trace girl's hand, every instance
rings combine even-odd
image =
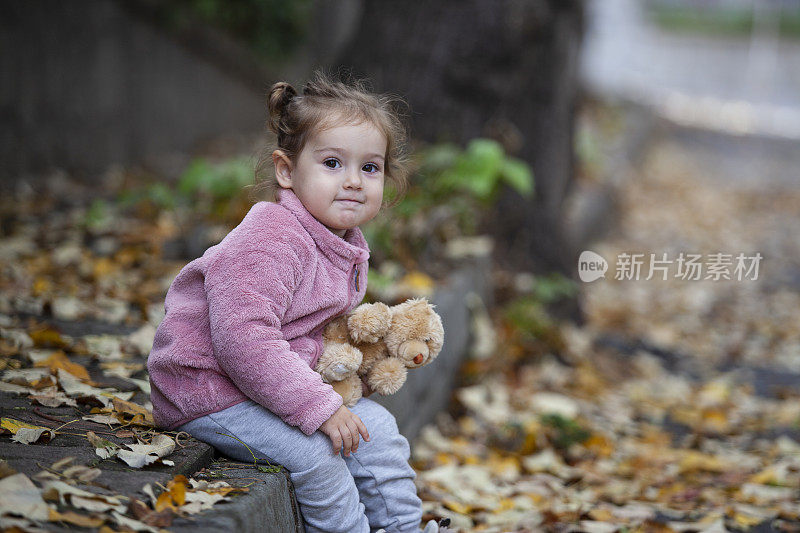
[[[338,454],[344,445],[344,456],[349,457],[351,450],[354,454],[357,450],[359,442],[359,434],[363,437],[365,441],[370,441],[369,435],[365,426],[359,417],[353,413],[346,407],[342,404],[329,419],[322,423],[319,429],[331,439],[333,446],[334,454]]]

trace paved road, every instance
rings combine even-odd
[[[681,122],[734,132],[751,133],[800,140],[800,41],[779,39],[768,16],[761,18],[753,35],[739,38],[677,34],[666,32],[655,26],[645,16],[641,2],[636,0],[590,0],[587,5],[588,28],[582,61],[582,75],[589,88],[605,96],[631,100],[652,105],[662,114]]]

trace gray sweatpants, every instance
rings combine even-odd
[[[408,442],[399,432],[393,415],[374,401],[363,397],[351,410],[362,419],[370,435],[370,442],[361,439],[357,451],[349,456],[334,455],[329,437],[319,431],[309,436],[282,421],[278,416],[255,402],[247,401],[188,422],[178,429],[210,444],[228,456],[241,461],[253,461],[252,455],[245,446],[227,435],[235,436],[248,445],[256,456],[284,466],[290,473],[307,532],[355,532],[362,533],[384,528],[389,532],[418,532],[422,514],[421,501],[417,496],[414,483],[415,473],[408,463],[410,450]]]

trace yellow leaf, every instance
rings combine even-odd
[[[601,457],[609,457],[614,451],[613,443],[603,435],[595,432],[588,440],[583,443],[585,447],[596,454]]]
[[[177,509],[174,505],[172,501],[171,495],[169,491],[163,491],[158,497],[156,502],[155,507],[156,512],[160,512],[167,508],[177,511]]]
[[[514,509],[516,505],[516,503],[513,499],[509,498],[501,498],[499,501],[499,505],[492,511],[495,513],[500,513]]]
[[[40,429],[45,430],[49,430],[49,428],[33,425],[26,422],[20,421],[15,419],[3,417],[0,421],[0,427],[9,431],[15,435],[19,430],[23,428],[39,430]]]
[[[173,501],[179,506],[185,505],[186,499],[186,492],[188,481],[184,475],[177,475],[174,479],[169,482],[167,486],[168,490]]]
[[[605,508],[596,508],[589,511],[588,514],[591,519],[597,521],[606,522],[610,522],[614,521],[614,516],[609,509]]]
[[[727,465],[717,457],[694,451],[687,451],[680,463],[680,469],[681,473],[697,471],[722,472],[727,471]]]
[[[727,432],[729,425],[726,413],[720,409],[711,408],[711,409],[704,410],[702,417],[703,417],[703,425],[704,429],[721,433]]]
[[[767,485],[774,482],[776,479],[776,473],[775,468],[771,466],[752,476],[749,481],[754,484]]]
[[[519,477],[521,468],[519,460],[513,456],[503,457],[494,455],[489,458],[487,466],[494,475],[506,481],[512,481]]]
[[[438,452],[435,457],[437,466],[438,465],[456,464],[458,462],[456,458],[449,454],[445,452]]]
[[[400,284],[411,291],[413,293],[423,296],[433,294],[434,282],[430,276],[418,271],[412,271],[407,274],[400,280]]]
[[[765,519],[741,513],[742,512],[734,512],[733,517],[734,521],[744,529],[748,529],[764,521]]]
[[[39,297],[48,292],[52,289],[52,285],[51,281],[47,278],[42,277],[38,277],[34,282],[32,288],[33,296]]]
[[[46,347],[51,346],[59,348],[67,348],[69,344],[61,335],[59,332],[46,326],[41,326],[28,331],[28,336],[32,339],[36,347]]]
[[[93,275],[96,280],[101,279],[108,276],[118,269],[111,259],[104,257],[94,260],[93,269]]]
[[[468,514],[472,511],[473,507],[469,505],[463,504],[454,500],[443,500],[442,504],[447,508],[458,513],[464,514]]]
[[[89,380],[89,374],[85,367],[77,363],[72,362],[62,350],[57,350],[45,360],[39,361],[34,364],[35,367],[48,367],[55,375],[59,367],[82,380]]]

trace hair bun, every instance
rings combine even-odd
[[[281,118],[286,107],[297,94],[297,91],[287,82],[278,82],[273,85],[268,98],[269,124],[270,129],[277,134],[281,132]]]

